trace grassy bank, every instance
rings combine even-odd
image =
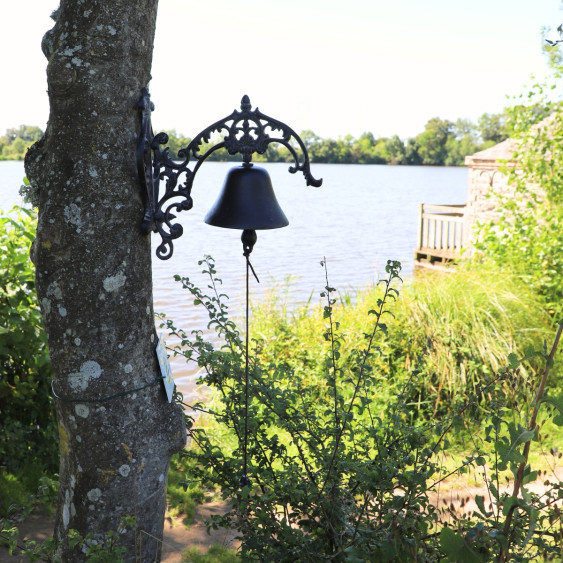
[[[231,508],[213,524],[237,530],[242,542],[242,557],[263,553],[281,560],[315,560],[315,553],[338,555],[342,549],[354,556],[407,559],[416,553],[429,561],[452,556],[470,540],[483,554],[506,553],[511,542],[516,550],[529,550],[531,520],[504,518],[503,507],[514,502],[499,484],[511,479],[520,486],[536,479],[538,473],[530,469],[529,443],[537,440],[539,452],[560,446],[555,410],[543,409],[537,420],[542,433],[528,427],[531,411],[542,403],[534,399],[543,369],[550,370],[549,393],[560,387],[559,367],[546,360],[544,340],[553,338],[554,327],[541,299],[516,277],[491,270],[460,268],[451,275],[425,275],[401,284],[396,263],[389,263],[384,285],[341,297],[328,281],[319,305],[292,308],[279,292],[254,307],[251,328],[253,340],[249,368],[248,421],[245,417],[244,337],[229,319],[227,307],[213,287],[214,264],[206,262],[213,292],[208,297],[186,279],[182,281],[200,305],[206,307],[221,339],[217,348],[197,335],[174,331],[183,341],[185,355],[205,370],[204,383],[214,390],[207,402],[196,407],[202,414],[197,422],[187,419],[193,446],[185,454],[190,481],[219,489]],[[453,517],[455,531],[442,528],[430,495],[450,474],[469,471],[480,476],[491,505],[488,510],[476,496],[481,512]],[[559,517],[542,501],[527,492],[518,504],[541,519],[544,532],[532,541],[538,549],[553,549],[549,527]],[[518,533],[505,544],[494,538],[505,537],[509,530]],[[389,525],[401,531],[399,537],[388,536]],[[246,450],[250,485],[241,477],[246,469]]]
[[[542,348],[544,340],[553,334],[553,322],[544,310],[543,301],[516,277],[483,268],[460,268],[454,274],[424,273],[397,286],[401,296],[391,306],[385,321],[387,329],[378,335],[377,350],[371,361],[381,384],[377,389],[376,400],[382,408],[389,396],[393,396],[415,368],[417,394],[411,398],[414,409],[425,417],[448,411],[456,397],[475,392],[485,376],[491,376],[507,365],[509,353],[522,358],[529,347]],[[328,344],[321,338],[326,326],[322,305],[293,308],[282,295],[273,293],[271,297],[254,308],[251,330],[254,337],[261,340],[261,358],[263,362],[287,360],[302,376],[321,375]],[[334,317],[340,324],[339,329],[342,336],[340,352],[345,362],[350,362],[349,354],[369,329],[371,320],[368,311],[373,310],[381,296],[381,288],[371,287],[359,292],[352,298],[348,295],[338,298],[334,306]],[[531,366],[525,363],[518,372],[524,381],[528,378]]]

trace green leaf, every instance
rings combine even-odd
[[[532,471],[526,475],[524,475],[522,482],[523,485],[532,482],[536,480],[538,475],[538,471]]]
[[[450,528],[444,527],[440,534],[440,544],[447,556],[447,561],[467,563],[483,563],[484,560],[471,548],[464,538],[455,532]]]
[[[508,358],[509,364],[512,369],[516,369],[519,367],[520,363],[518,356],[514,353],[509,353]]]
[[[475,502],[481,513],[482,514],[486,517],[490,517],[493,513],[486,510],[484,504],[484,497],[480,495],[476,495],[475,498]]]
[[[521,453],[518,448],[518,446],[535,439],[537,436],[537,430],[527,430],[520,426],[516,427],[514,424],[510,424],[509,427],[511,442],[510,446],[505,442],[497,441],[495,445],[496,449],[500,456],[502,464],[501,465],[505,467],[508,462],[519,463],[525,461]]]
[[[535,530],[536,530],[539,511],[531,507],[527,507],[526,510],[528,513],[530,521],[528,533],[525,539],[522,547],[526,546],[532,538]]]
[[[529,359],[541,354],[541,353],[536,351],[533,346],[527,346],[525,350],[525,358],[523,359]]]
[[[563,394],[556,397],[547,397],[542,401],[553,405],[557,409],[558,413],[554,416],[553,421],[557,426],[563,426]]]
[[[503,508],[503,516],[507,516],[512,507],[518,505],[518,498],[514,496],[511,496],[504,501]]]

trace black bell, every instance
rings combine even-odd
[[[247,230],[260,230],[281,228],[287,226],[289,222],[277,201],[268,172],[264,169],[250,164],[246,164],[239,167],[233,168],[229,171],[218,199],[205,217],[205,223],[218,227]]]

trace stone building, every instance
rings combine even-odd
[[[508,177],[500,169],[504,166],[518,166],[513,157],[516,145],[512,139],[508,139],[489,148],[466,157],[465,164],[468,168],[468,187],[466,205],[440,205],[420,203],[418,244],[415,253],[415,268],[447,269],[449,264],[461,258],[463,252],[466,257],[471,254],[475,222],[493,219],[499,215],[495,195],[510,195],[513,189],[508,183]]]
[[[487,149],[465,157],[465,164],[468,168],[468,188],[466,204],[464,211],[464,234],[463,247],[470,251],[473,237],[473,227],[477,221],[486,221],[498,217],[497,203],[494,195],[501,195],[510,196],[514,189],[508,183],[508,177],[499,169],[504,166],[518,166],[513,157],[516,147],[515,141],[508,139]]]
[[[465,157],[465,164],[468,168],[468,183],[466,205],[436,205],[424,203],[420,204],[418,245],[415,251],[415,267],[429,267],[435,269],[443,269],[460,258],[471,255],[476,223],[493,220],[499,216],[499,209],[497,196],[512,197],[516,195],[513,187],[508,181],[508,177],[501,169],[513,167],[518,169],[519,165],[514,156],[518,143],[513,139],[508,139],[487,149]],[[532,138],[551,138],[554,119],[561,119],[561,115],[553,113],[531,128]],[[527,186],[538,196],[542,196],[542,189],[538,186]],[[518,198],[526,198],[522,194],[518,194]]]

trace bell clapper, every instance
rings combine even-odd
[[[244,229],[241,236],[241,240],[243,245],[243,256],[248,257],[252,252],[254,246],[257,240],[257,232],[253,229]]]

